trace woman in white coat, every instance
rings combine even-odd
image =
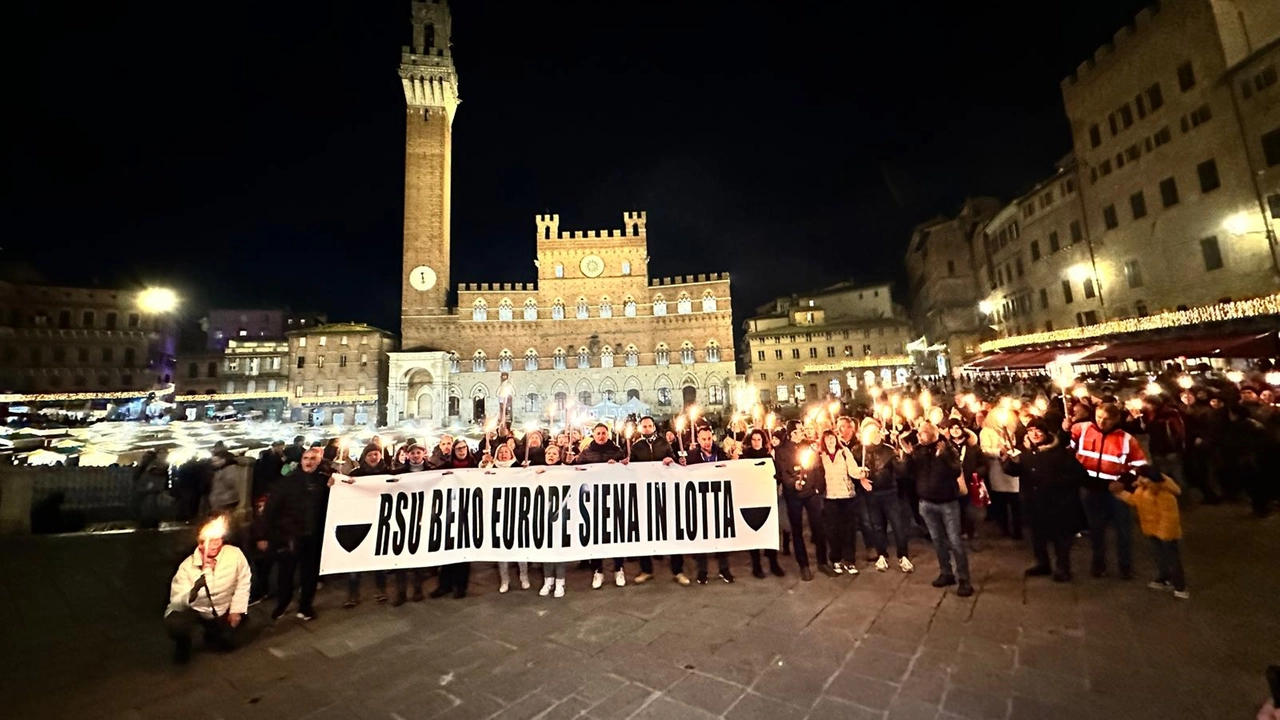
[[[992,498],[991,509],[995,516],[1002,535],[1016,539],[1022,539],[1022,521],[1019,494],[1019,479],[1004,472],[1001,462],[1019,447],[1023,430],[1017,414],[1006,408],[999,407],[991,410],[986,416],[979,437],[983,453],[988,459],[988,485]]]

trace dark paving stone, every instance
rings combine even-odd
[[[815,706],[807,716],[807,720],[878,720],[883,717],[883,712],[875,711],[849,704],[839,700],[823,697]]]
[[[755,693],[748,693],[741,697],[738,701],[724,716],[726,720],[798,720],[806,714],[804,710]]]
[[[890,706],[886,716],[887,720],[934,720],[938,715],[940,708],[936,705],[898,697]]]
[[[852,669],[847,668],[835,676],[827,688],[825,695],[830,697],[875,710],[886,710],[899,692],[899,686],[855,673]]]
[[[657,696],[656,692],[646,687],[632,683],[624,686],[592,707],[588,712],[589,716],[598,720],[612,720],[631,717],[630,716]]]
[[[631,717],[632,720],[712,720],[717,716],[700,709],[682,703],[665,696],[657,698]]]
[[[1001,720],[1006,717],[1009,711],[1009,698],[977,692],[954,686],[949,689],[941,709],[947,712],[976,720]]]
[[[737,699],[745,693],[745,688],[711,677],[695,673],[691,673],[666,691],[665,696],[689,706],[695,707],[717,716],[721,715],[733,705]]]

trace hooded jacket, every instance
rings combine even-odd
[[[1166,541],[1176,540],[1182,537],[1177,499],[1181,491],[1177,483],[1167,476],[1163,476],[1160,482],[1153,482],[1147,487],[1138,486],[1133,492],[1123,491],[1116,495],[1122,500],[1135,508],[1143,535]]]

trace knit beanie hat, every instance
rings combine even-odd
[[[381,449],[375,443],[371,443],[366,445],[360,455],[360,461],[364,462],[368,455],[373,452],[381,452]]]

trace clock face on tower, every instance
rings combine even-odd
[[[428,266],[422,265],[414,268],[410,271],[409,278],[409,283],[415,290],[422,291],[427,291],[434,287],[437,281],[437,276],[434,270]]]
[[[599,257],[595,255],[588,255],[583,257],[580,263],[580,268],[582,272],[586,277],[593,278],[599,277],[604,271],[604,261]]]

